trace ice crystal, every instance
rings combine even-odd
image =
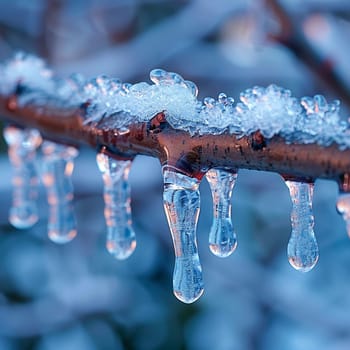
[[[21,52],[18,52],[13,59],[0,67],[0,92],[3,94],[9,94],[14,93],[18,84],[24,85],[34,89],[46,90],[47,91],[53,89],[54,82],[52,78],[53,74],[51,70],[48,68],[43,60],[35,56]]]

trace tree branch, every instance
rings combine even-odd
[[[283,7],[278,0],[266,0],[267,5],[271,10],[280,24],[281,29],[279,34],[275,35],[271,35],[271,38],[285,46],[318,78],[340,99],[350,108],[350,93],[348,87],[340,75],[336,71],[331,57],[324,58],[319,55],[313,47],[312,47],[297,23],[292,18]]]
[[[75,145],[89,145],[97,150],[101,150],[116,158],[133,158],[139,154],[158,158],[162,164],[175,167],[184,173],[192,177],[202,178],[207,170],[214,167],[232,169],[243,168],[276,172],[288,177],[294,177],[308,180],[318,178],[332,179],[339,182],[343,180],[344,175],[350,173],[350,150],[341,151],[336,144],[326,147],[322,147],[316,144],[287,144],[280,136],[275,136],[270,139],[265,139],[258,131],[248,136],[238,138],[227,133],[216,135],[196,135],[192,136],[186,131],[173,129],[166,120],[165,114],[161,112],[154,116],[150,122],[139,122],[131,124],[128,132],[121,132],[113,127],[113,122],[117,115],[105,116],[101,121],[84,124],[86,110],[82,107],[59,107],[48,104],[43,107],[33,102],[21,107],[17,102],[17,96],[13,95],[9,97],[0,96],[0,113],[8,122],[17,124],[22,127],[37,128],[43,136],[57,142]]]

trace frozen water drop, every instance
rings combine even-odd
[[[169,72],[168,74],[169,76],[169,80],[174,84],[184,84],[184,80],[181,75],[178,74],[173,72]]]
[[[292,227],[292,231],[288,246],[288,258],[291,265],[297,270],[304,272],[310,271],[317,263],[319,255],[317,242],[313,231],[314,219],[312,211],[313,183],[308,183],[292,181],[286,181],[286,184],[289,189],[292,202],[291,223]]]
[[[184,83],[186,86],[191,92],[194,97],[197,97],[198,93],[198,88],[195,83],[191,81],[185,80]]]
[[[340,215],[341,214],[346,224],[346,228],[348,236],[350,237],[350,193],[342,192],[339,195],[336,206],[338,211]]]
[[[314,100],[312,98],[308,97],[302,97],[301,100],[301,104],[304,108],[306,112],[307,116],[308,115],[315,113],[315,109]]]
[[[153,69],[150,73],[150,79],[154,84],[159,85],[160,85],[161,81],[165,79],[166,79],[167,73],[165,70],[161,69]]]
[[[214,107],[216,103],[215,99],[210,97],[205,97],[203,101],[206,107],[208,108],[212,108]]]
[[[224,93],[220,93],[218,96],[218,100],[220,103],[225,105],[226,103],[227,105],[228,100],[227,95]]]
[[[73,147],[57,144],[49,141],[45,141],[42,146],[43,158],[42,169],[42,179],[47,192],[47,196],[49,208],[48,231],[49,238],[56,243],[64,244],[70,241],[77,235],[76,222],[73,207],[73,193],[72,174],[74,167],[74,159],[78,154],[77,149]]]
[[[324,96],[320,95],[315,95],[314,98],[315,112],[318,113],[323,113],[327,111],[328,109],[328,104]]]
[[[163,198],[165,211],[172,236],[175,252],[175,264],[173,278],[173,288],[175,296],[181,301],[185,303],[191,303],[197,300],[203,294],[203,285],[202,270],[198,253],[196,237],[196,230],[200,206],[200,199],[198,187],[199,181],[176,171],[174,168],[163,167],[164,189]]]
[[[209,236],[209,247],[212,253],[220,257],[226,257],[232,254],[232,252],[236,249],[237,243],[237,239],[233,227],[231,219],[231,200],[232,192],[237,176],[237,172],[229,172],[224,170],[212,169],[206,173],[206,177],[211,189],[213,201],[213,221]]]
[[[42,141],[40,134],[36,129],[25,129],[23,130],[13,126],[9,126],[4,128],[4,137],[9,147],[8,153],[10,161],[14,169],[13,184],[14,187],[12,204],[9,215],[9,220],[12,225],[17,228],[22,229],[28,228],[34,225],[38,219],[38,213],[36,201],[38,196],[38,179],[35,167],[36,155],[36,151]]]
[[[103,177],[104,185],[104,194],[105,208],[104,213],[107,226],[107,239],[106,246],[108,251],[116,258],[120,260],[128,258],[134,251],[136,247],[136,236],[132,227],[132,223],[130,201],[130,188],[128,178],[131,165],[131,160],[116,160],[103,153],[97,154],[97,163]]]

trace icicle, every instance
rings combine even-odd
[[[4,137],[9,147],[8,154],[12,165],[14,169],[13,186],[14,184],[13,200],[9,215],[9,220],[12,225],[17,228],[22,229],[28,228],[34,225],[38,219],[38,214],[36,200],[38,196],[38,178],[36,172],[35,166],[36,150],[40,145],[42,141],[40,134],[37,130],[31,129],[25,129],[23,130],[13,126],[9,126],[4,129]]]
[[[336,205],[338,213],[341,214],[346,224],[346,228],[348,236],[350,237],[350,193],[344,192],[340,192]]]
[[[173,287],[175,296],[184,303],[191,303],[198,299],[203,293],[203,289],[202,270],[198,254],[196,238],[196,229],[200,207],[200,198],[198,189],[199,181],[195,179],[178,172],[174,168],[163,167],[164,185],[164,190],[163,197],[165,210],[172,236],[175,252],[175,265],[173,279]]]
[[[290,181],[285,181],[289,189],[292,202],[291,222],[292,226],[292,231],[288,246],[288,258],[291,265],[297,270],[304,272],[311,270],[317,263],[319,255],[317,242],[313,231],[314,219],[312,211],[313,183],[309,183]]]
[[[237,245],[237,239],[233,227],[231,219],[231,200],[232,192],[237,176],[237,172],[232,172],[216,169],[211,169],[206,173],[206,177],[211,189],[213,201],[213,222],[209,236],[209,247],[212,253],[220,257],[226,257],[232,254]]]
[[[62,145],[47,141],[45,141],[42,146],[43,157],[42,172],[42,176],[43,182],[46,188],[49,207],[48,232],[49,238],[56,243],[64,244],[70,241],[77,235],[76,222],[73,207],[73,186],[71,177],[74,167],[74,159],[78,154],[78,150],[74,147]]]
[[[136,237],[132,225],[130,202],[130,188],[128,178],[131,165],[131,160],[116,160],[103,153],[97,154],[97,164],[103,176],[104,186],[104,194],[105,208],[104,213],[107,226],[107,241],[106,246],[108,251],[116,258],[120,260],[128,258],[134,251],[136,247]]]

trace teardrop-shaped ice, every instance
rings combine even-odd
[[[9,147],[8,152],[10,161],[14,170],[13,181],[13,194],[12,205],[9,214],[9,220],[12,225],[17,228],[22,229],[28,228],[34,225],[38,219],[38,213],[36,200],[38,196],[38,178],[35,166],[36,156],[36,151],[42,141],[40,134],[36,129],[21,129],[13,126],[9,126],[4,128],[4,137]]]
[[[236,232],[235,234],[231,219],[231,200],[232,192],[237,176],[237,172],[230,172],[219,169],[211,169],[206,174],[206,178],[210,186],[213,200],[213,221],[209,236],[209,247],[212,253],[220,257],[226,257],[232,254],[232,252],[236,249],[237,243]]]
[[[346,228],[348,236],[350,237],[350,193],[344,192],[340,192],[339,195],[336,206],[337,207],[337,211],[341,214],[346,224]]]
[[[196,229],[200,207],[199,181],[176,171],[176,169],[168,167],[163,167],[164,189],[163,198],[165,211],[172,236],[175,252],[175,265],[173,277],[173,288],[175,296],[181,301],[185,303],[191,303],[197,300],[203,294],[203,285],[202,270],[198,254],[196,235]]]
[[[312,201],[314,184],[312,183],[289,181],[285,181],[289,189],[292,202],[291,223],[292,227],[292,231],[288,246],[288,258],[291,265],[297,270],[304,272],[311,270],[317,263],[319,255],[317,242],[313,231],[314,221],[314,217],[312,211]]]
[[[48,231],[49,238],[56,243],[62,244],[70,241],[77,235],[76,221],[73,206],[73,193],[72,174],[74,167],[74,159],[78,154],[78,150],[74,147],[53,143],[55,142],[45,141],[42,146],[43,157],[42,168],[42,179],[46,189],[49,208]]]
[[[132,227],[132,223],[130,201],[130,187],[128,179],[131,164],[131,160],[116,160],[103,153],[97,153],[97,161],[98,167],[102,174],[104,183],[104,194],[105,208],[104,212],[107,228],[107,239],[106,246],[108,251],[116,258],[120,260],[128,258],[134,251],[136,247],[136,236]]]

